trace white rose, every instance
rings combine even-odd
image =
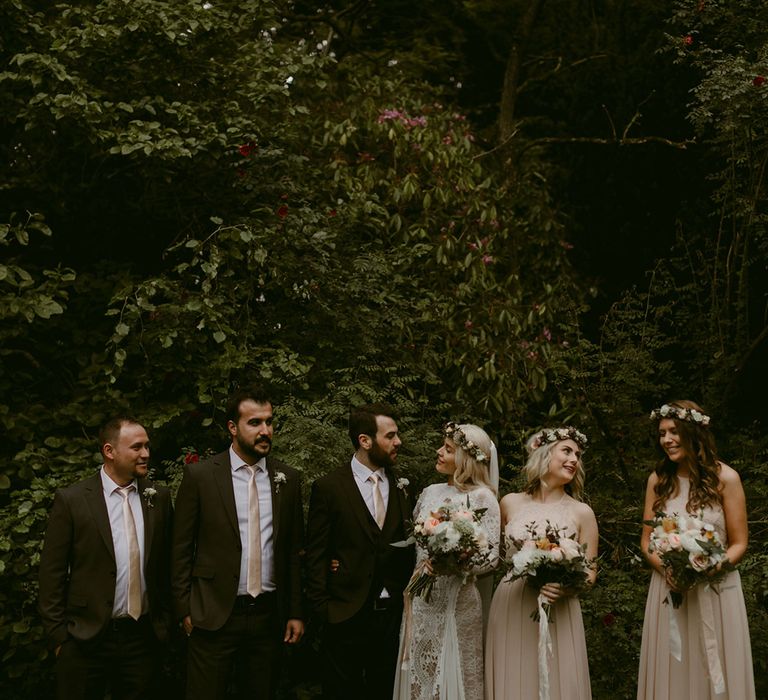
[[[570,538],[563,538],[560,543],[560,547],[567,560],[568,559],[572,559],[582,555],[582,551],[578,542]]]

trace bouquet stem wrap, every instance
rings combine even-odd
[[[544,596],[539,594],[537,598],[539,627],[538,648],[539,700],[549,700],[550,696],[549,679],[549,664],[548,659],[552,652],[552,642],[549,630],[549,621],[547,615],[547,607]]]

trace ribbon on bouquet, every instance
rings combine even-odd
[[[724,693],[725,689],[724,679],[717,644],[712,597],[708,584],[704,589],[697,591],[701,613],[701,630],[706,654],[709,677],[716,695]]]
[[[725,689],[724,678],[718,648],[711,595],[709,595],[710,586],[706,586],[689,591],[689,595],[696,593],[698,598],[701,617],[701,625],[700,629],[707,661],[707,667],[710,680],[716,695],[724,693]],[[682,643],[679,623],[670,592],[667,597],[669,608],[670,653],[678,662],[682,661]]]
[[[540,593],[537,598],[539,622],[538,655],[539,695],[539,700],[549,700],[550,696],[549,679],[549,669],[548,658],[552,652],[552,642],[549,630],[549,621],[547,615],[547,606],[545,606],[545,597]]]
[[[446,608],[444,637],[436,687],[440,689],[440,698],[450,698],[458,700],[464,700],[465,696],[461,660],[458,645],[458,631],[456,625],[455,607],[460,588],[465,584],[459,577],[449,577],[448,582],[448,600]]]
[[[682,644],[680,631],[671,590],[667,596],[666,601],[668,605],[669,613],[670,653],[679,663],[682,659]]]

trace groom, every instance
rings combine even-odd
[[[309,510],[307,548],[307,595],[318,617],[325,623],[323,638],[325,662],[323,684],[325,700],[388,699],[392,697],[403,603],[403,591],[415,565],[413,547],[392,547],[391,543],[405,540],[413,507],[406,480],[397,478],[393,468],[401,442],[392,409],[384,404],[369,404],[352,410],[349,417],[349,433],[355,452],[351,461],[314,482]]]

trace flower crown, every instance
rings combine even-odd
[[[459,426],[454,421],[449,421],[443,427],[443,434],[479,462],[486,462],[490,459],[481,448],[468,439]]]
[[[653,410],[649,415],[650,420],[660,420],[666,418],[671,418],[699,424],[704,426],[708,426],[710,422],[710,417],[694,409],[672,406],[668,404],[664,404],[659,408]]]
[[[558,442],[564,440],[570,439],[577,443],[582,449],[585,449],[588,441],[586,435],[571,426],[552,429],[545,429],[536,435],[531,445],[531,450],[535,450],[545,444]]]

